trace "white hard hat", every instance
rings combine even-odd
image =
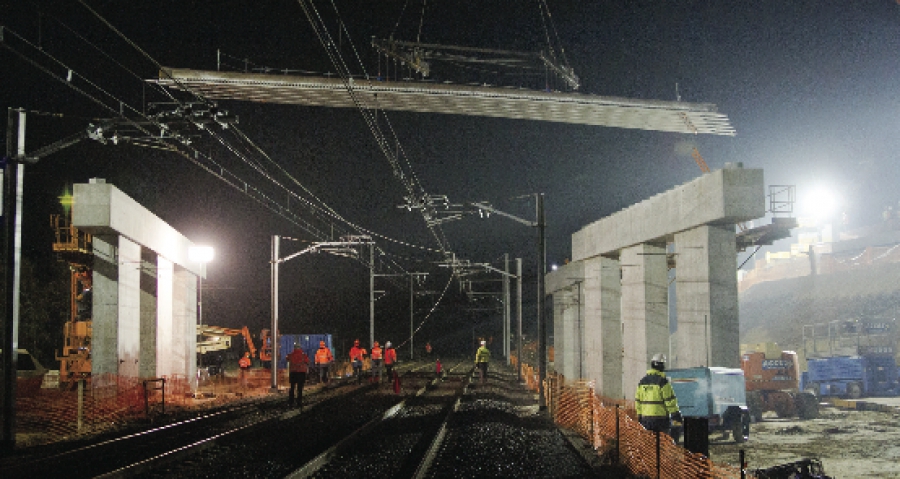
[[[658,363],[663,363],[663,364],[667,362],[667,359],[664,353],[657,353],[652,357],[651,362]]]
[[[486,341],[484,340],[483,340],[479,343],[483,346],[486,345]]]
[[[385,345],[385,347],[390,348],[392,343],[389,341],[387,341]]]

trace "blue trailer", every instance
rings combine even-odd
[[[676,395],[682,416],[686,418],[707,418],[710,432],[719,430],[726,436],[730,432],[736,442],[745,442],[749,437],[750,414],[746,404],[745,378],[742,369],[718,367],[694,367],[696,368],[676,369],[665,371]],[[680,431],[673,427],[673,436],[680,436]]]
[[[865,396],[897,396],[900,392],[900,385],[898,385],[898,368],[893,355],[866,355],[862,356],[841,356],[822,358],[807,358],[808,371],[801,374],[801,390],[814,394],[818,397],[825,396],[836,396],[856,399]]]
[[[293,351],[298,344],[309,357],[311,366],[313,364],[316,352],[321,341],[325,342],[327,347],[333,351],[332,334],[282,334],[279,338],[278,365],[279,369],[283,369],[287,368],[286,355]]]

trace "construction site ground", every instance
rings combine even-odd
[[[819,418],[814,420],[780,419],[772,413],[766,413],[762,422],[752,423],[749,442],[737,444],[730,439],[722,441],[717,434],[710,436],[710,457],[717,463],[739,465],[739,450],[744,449],[748,469],[754,470],[792,462],[807,458],[820,459],[828,476],[835,478],[900,478],[900,410],[888,406],[900,405],[900,398],[866,400],[858,404],[848,401],[836,401],[821,405]]]

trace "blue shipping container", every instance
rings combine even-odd
[[[334,352],[331,334],[302,334],[286,335],[282,334],[279,340],[278,363],[278,368],[283,369],[287,367],[286,355],[294,350],[295,345],[299,345],[310,358],[310,364],[313,364],[316,351],[318,350],[320,341],[325,341],[327,347]]]

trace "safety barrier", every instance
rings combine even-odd
[[[119,427],[129,422],[152,421],[162,414],[175,414],[188,409],[209,408],[248,398],[270,394],[271,382],[270,370],[256,368],[241,374],[238,370],[213,376],[198,375],[196,380],[177,375],[159,378],[136,378],[105,374],[65,383],[58,387],[37,387],[19,382],[23,387],[17,389],[16,408],[16,446],[20,448],[56,442],[99,433]],[[282,371],[278,379],[279,388],[288,387],[288,373]]]
[[[742,476],[739,468],[715,463],[703,455],[693,453],[675,444],[669,436],[648,431],[637,421],[633,401],[603,397],[596,394],[594,382],[584,380],[569,380],[558,374],[550,373],[545,380],[545,395],[549,411],[557,424],[573,431],[592,445],[598,455],[625,466],[632,474],[642,477],[666,479],[693,478],[724,479],[736,479],[749,476]],[[523,361],[522,366],[523,378],[528,388],[537,392],[538,386],[538,371]],[[511,363],[517,368],[517,359],[513,355]]]

